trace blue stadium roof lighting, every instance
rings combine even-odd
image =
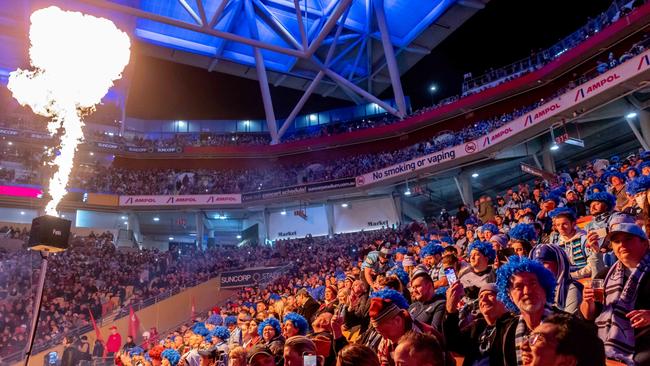
[[[266,43],[289,49],[302,44],[300,28],[293,0],[202,0],[202,11],[195,0],[140,0],[139,7],[143,11],[201,26],[201,12],[214,25],[213,29],[251,39],[251,34],[245,5],[246,1],[251,1],[259,40]],[[255,62],[254,53],[251,46],[149,19],[139,18],[136,23],[135,35],[147,42],[167,47],[253,66]],[[354,76],[367,77],[367,51],[365,45],[369,37],[379,41],[381,36],[376,26],[371,0],[352,0],[349,7],[337,21],[337,25],[343,24],[343,29],[339,38],[338,51],[329,66],[334,71],[342,75],[349,74],[354,70]],[[384,8],[391,41],[397,49],[406,47],[445,12],[456,0],[384,0]],[[303,0],[299,2],[308,45],[316,39],[335,10],[342,0]],[[268,50],[262,50],[266,69],[281,72],[289,72],[297,61],[297,57]],[[334,38],[333,29],[316,52],[322,60]],[[216,21],[212,18],[220,11]]]

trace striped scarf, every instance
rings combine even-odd
[[[517,361],[517,365],[523,365],[522,354],[521,346],[524,340],[524,337],[528,335],[531,332],[521,314],[518,318],[518,321],[515,333],[515,346]],[[542,321],[554,313],[554,311],[551,304],[546,303],[544,307],[544,312],[541,321]]]
[[[604,340],[606,355],[611,358],[619,359],[629,364],[634,364],[633,358],[635,350],[635,338],[634,331],[626,314],[633,310],[638,293],[638,286],[645,277],[650,274],[650,251],[647,251],[639,264],[626,281],[625,272],[626,267],[619,261],[609,271],[605,280],[605,302],[602,312],[596,319],[599,337]]]

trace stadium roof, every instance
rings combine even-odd
[[[70,10],[79,10],[95,15],[108,17],[143,42],[139,49],[152,56],[234,75],[258,80],[272,137],[276,140],[287,129],[276,125],[268,83],[306,91],[285,123],[287,128],[312,93],[360,102],[374,102],[392,114],[403,116],[407,112],[400,76],[486,4],[488,0],[140,0],[52,0],[54,4]],[[398,107],[393,108],[374,96],[391,87]],[[22,2],[23,14],[45,4],[38,0]]]

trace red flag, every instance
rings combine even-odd
[[[138,332],[140,326],[140,322],[139,319],[136,314],[133,310],[131,306],[130,307],[129,324],[128,335],[132,336],[134,341],[136,341]]]
[[[195,299],[193,296],[191,299],[191,319],[194,320],[195,318]]]
[[[101,341],[102,343],[103,341],[103,337],[102,337],[100,329],[97,327],[96,322],[92,313],[89,308],[89,313],[92,324],[96,334],[96,339]]]

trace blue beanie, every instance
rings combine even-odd
[[[554,298],[556,283],[554,275],[539,262],[528,258],[516,256],[511,256],[506,263],[497,270],[497,279],[496,283],[499,291],[497,297],[502,302],[503,302],[510,311],[517,313],[519,312],[510,295],[510,291],[511,280],[514,275],[524,272],[532,273],[536,275],[540,284],[544,288],[546,295],[546,302],[550,303],[554,303]]]
[[[263,335],[263,331],[265,327],[270,326],[274,328],[276,335],[276,336],[281,334],[282,332],[282,328],[280,323],[276,318],[270,317],[260,323],[258,327],[258,334],[261,338]]]
[[[496,252],[493,247],[491,243],[479,241],[477,240],[470,244],[468,251],[469,254],[474,250],[478,251],[483,255],[488,258],[489,263],[493,263],[496,257]]]
[[[284,322],[290,321],[293,325],[294,327],[298,329],[299,335],[306,335],[309,329],[309,326],[307,321],[303,316],[298,314],[294,312],[290,312],[284,316]]]

